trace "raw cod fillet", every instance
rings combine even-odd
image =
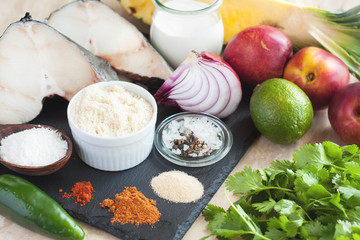
[[[97,0],[76,0],[65,5],[51,14],[45,22],[73,40],[97,56],[102,58],[109,62],[113,68],[121,74],[124,74],[132,79],[145,84],[161,84],[171,75],[172,70],[163,58],[151,45],[137,28],[105,4]]]
[[[77,92],[86,86],[99,81],[118,80],[117,74],[106,61],[98,58],[69,39],[51,27],[41,22],[32,20],[28,13],[20,21],[13,23],[5,30],[0,39],[0,124],[16,124],[28,122],[35,118],[41,111],[44,98],[49,96],[58,95],[70,100]]]

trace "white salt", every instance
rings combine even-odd
[[[179,149],[172,149],[172,152],[178,155],[182,154],[181,153],[181,150]]]
[[[24,166],[43,166],[51,164],[64,157],[68,148],[67,142],[61,138],[61,135],[57,132],[48,128],[33,128],[12,134],[5,138],[0,143],[0,157],[7,162]]]
[[[209,149],[214,150],[219,149],[223,144],[222,140],[219,136],[219,133],[221,133],[220,127],[216,125],[210,120],[206,117],[184,117],[184,119],[179,121],[174,120],[170,122],[167,128],[163,133],[163,141],[166,147],[170,149],[173,147],[175,139],[186,139],[185,134],[192,134],[200,140],[206,141],[207,149],[203,149],[199,154],[195,156],[202,156],[204,152],[209,151]],[[176,151],[176,152],[180,154],[180,151]],[[186,150],[185,145],[184,146],[184,150]]]

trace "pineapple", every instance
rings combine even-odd
[[[152,0],[119,0],[120,4],[125,11],[136,18],[141,20],[142,21],[146,24],[150,25],[152,20],[152,16],[155,8],[152,2]]]
[[[335,13],[311,7],[297,5],[283,0],[223,0],[220,10],[224,25],[224,44],[226,44],[239,32],[247,27],[259,25],[271,25],[277,28],[286,34],[291,40],[295,48],[301,48],[307,46],[320,46],[342,59],[354,75],[360,80],[360,20],[360,5],[341,13]],[[130,14],[140,19],[147,24],[151,25],[151,18],[154,11],[154,6],[151,0],[119,0],[122,7]]]
[[[291,5],[286,2],[281,2],[269,0],[223,0],[220,10],[224,26],[224,44],[227,44],[231,39],[233,37],[242,30],[246,28],[251,26],[262,25],[271,25],[278,28],[286,28],[280,24],[286,23],[289,18],[294,15],[298,15],[298,10]],[[298,23],[299,25],[302,23]]]

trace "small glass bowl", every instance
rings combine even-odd
[[[232,134],[223,122],[218,118],[212,115],[205,113],[201,113],[181,112],[168,117],[162,121],[156,129],[155,134],[155,138],[154,142],[155,146],[158,151],[164,158],[173,163],[181,166],[192,167],[201,167],[210,165],[215,163],[219,161],[225,157],[231,149],[233,142],[233,138]],[[222,143],[220,147],[212,151],[209,155],[203,156],[196,156],[192,157],[182,156],[180,154],[174,153],[172,149],[166,146],[163,137],[163,132],[169,130],[169,124],[173,121],[181,121],[188,117],[197,118],[206,118],[213,125],[218,127],[220,135],[222,139]]]

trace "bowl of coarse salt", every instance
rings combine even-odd
[[[66,134],[55,128],[47,125],[27,124],[19,124],[17,125],[11,125],[4,127],[0,130],[0,163],[15,172],[26,175],[37,176],[47,175],[55,172],[62,168],[68,161],[72,154],[72,143],[70,139]]]
[[[173,115],[163,120],[156,129],[154,144],[159,153],[166,159],[171,162],[181,166],[194,167],[201,167],[213,164],[219,161],[225,157],[231,149],[233,142],[233,138],[232,134],[223,121],[212,115],[205,113],[182,112]]]
[[[78,92],[71,100],[68,106],[67,113],[69,125],[73,136],[75,149],[79,156],[85,163],[94,168],[106,171],[116,171],[125,170],[134,167],[144,161],[148,156],[152,150],[157,116],[157,105],[154,98],[145,88],[133,83],[122,81],[109,81],[96,83],[86,87]]]

